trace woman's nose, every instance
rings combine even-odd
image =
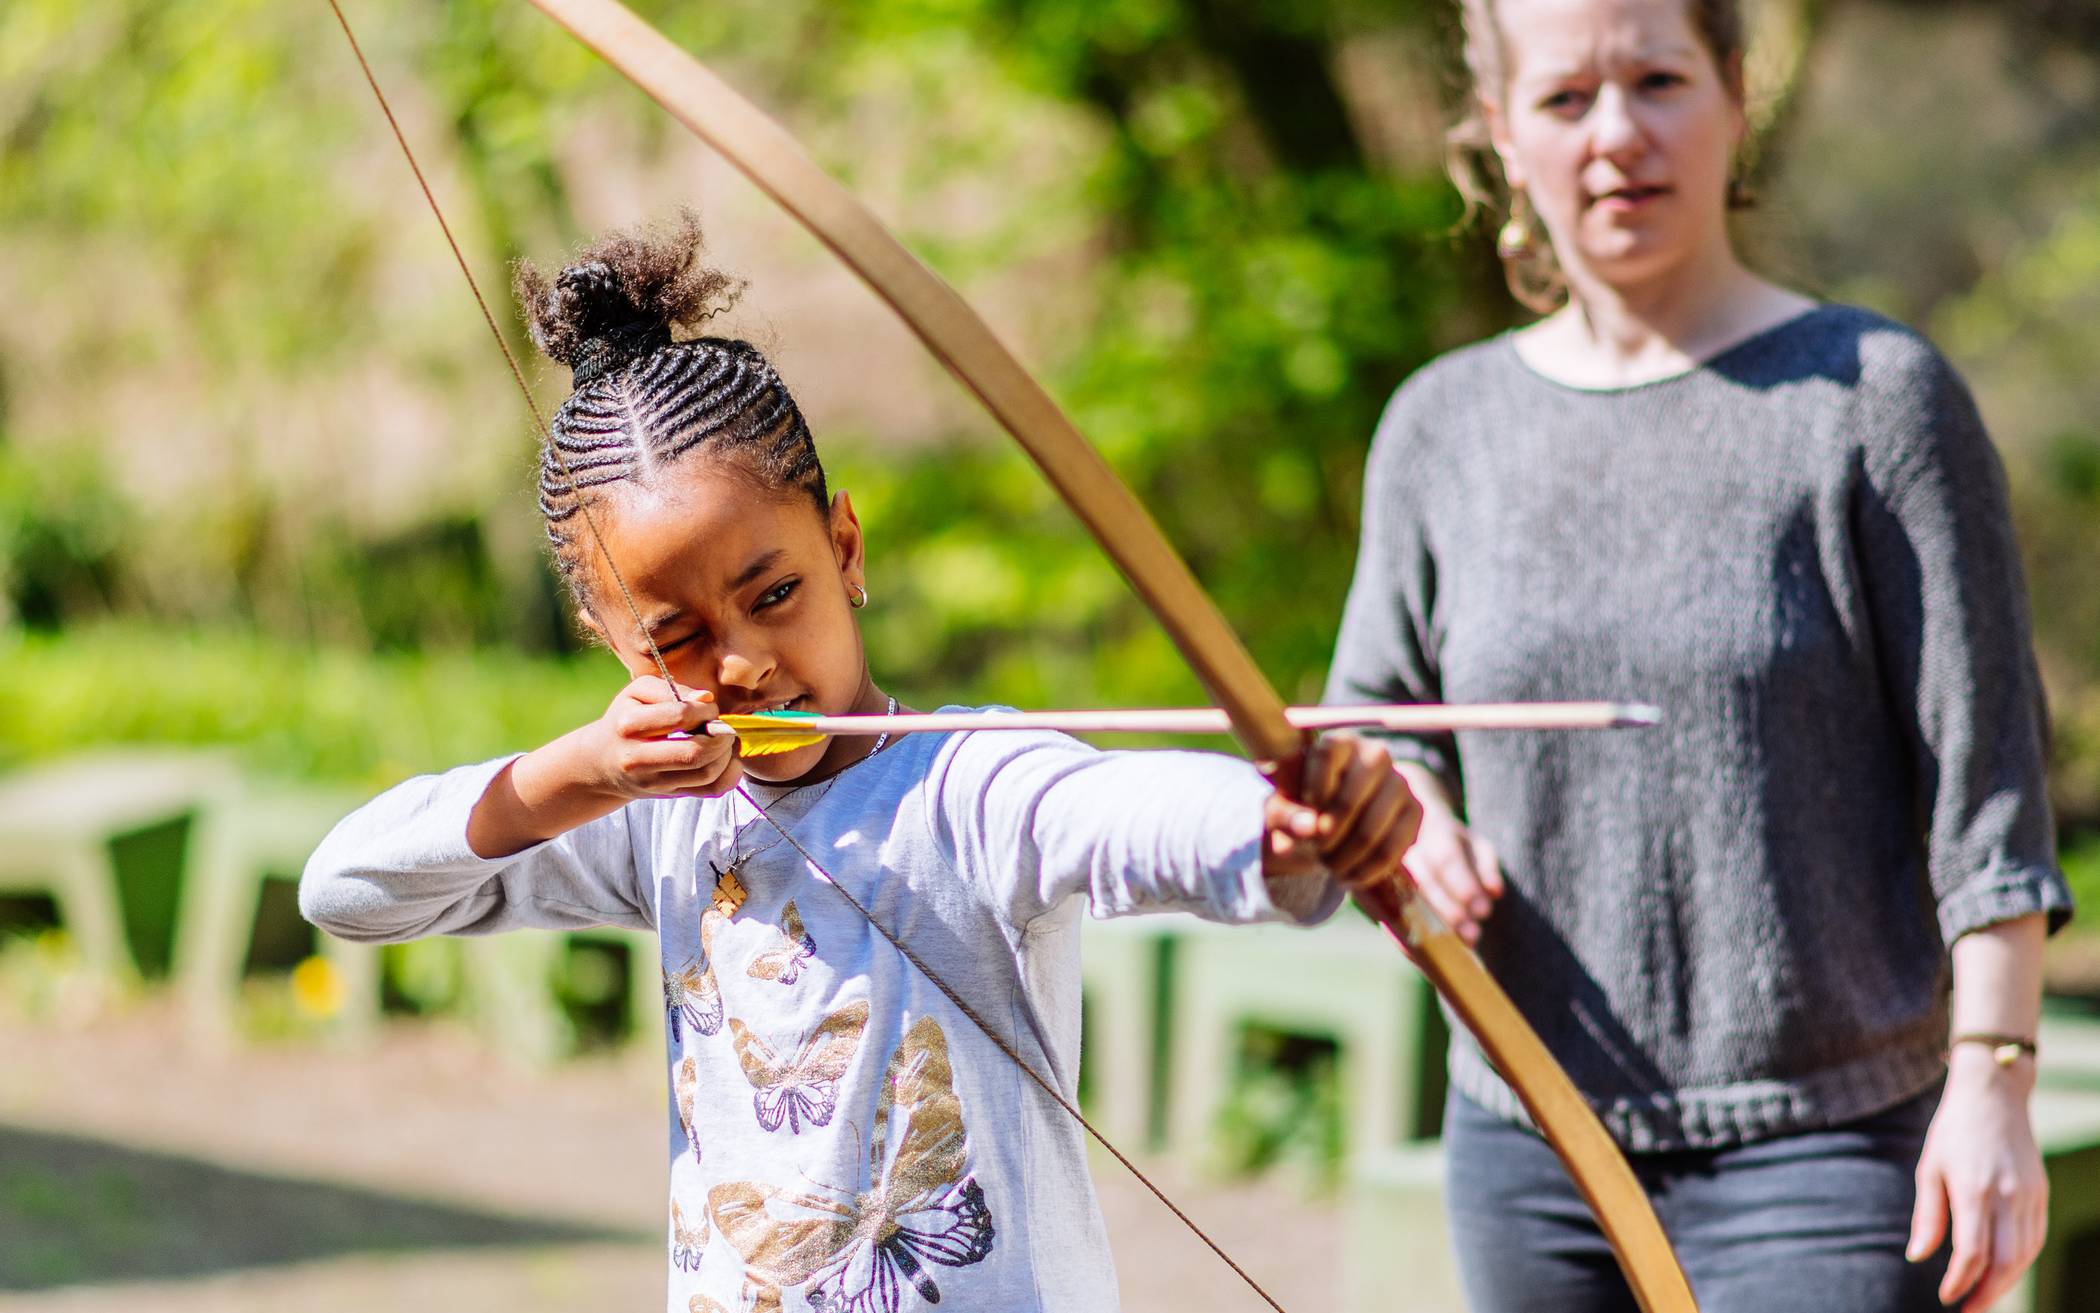
[[[1600,92],[1590,114],[1590,126],[1595,149],[1599,154],[1616,156],[1639,151],[1646,143],[1645,135],[1629,96],[1617,85],[1607,85]]]

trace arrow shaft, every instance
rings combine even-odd
[[[854,715],[781,718],[756,732],[873,736],[887,733],[1049,730],[1070,733],[1227,734],[1234,730],[1228,714],[1219,708],[913,713],[894,715]],[[1513,704],[1296,707],[1285,709],[1289,725],[1300,731],[1365,728],[1395,732],[1436,733],[1470,731],[1569,730],[1627,728],[1655,724],[1653,708],[1607,702]],[[721,737],[746,732],[714,721],[708,731]]]

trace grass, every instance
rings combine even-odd
[[[378,789],[407,776],[536,746],[597,716],[626,680],[614,661],[601,653],[569,658],[527,657],[509,649],[414,654],[307,648],[244,633],[167,630],[136,624],[110,624],[53,633],[0,631],[0,769],[93,746],[132,743],[231,747],[251,768],[299,779]]]

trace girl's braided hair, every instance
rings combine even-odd
[[[674,329],[689,329],[733,307],[744,288],[740,281],[696,262],[703,240],[698,217],[686,210],[662,229],[614,232],[587,247],[551,280],[529,262],[519,262],[513,285],[533,340],[549,358],[572,369],[572,392],[555,413],[541,453],[538,498],[560,573],[581,600],[583,586],[575,525],[583,498],[604,484],[642,482],[695,448],[734,462],[765,488],[808,494],[821,513],[829,509],[825,478],[808,426],[780,375],[759,349],[745,340],[706,336],[674,341]]]

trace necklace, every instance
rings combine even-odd
[[[757,815],[737,828],[731,838],[729,861],[726,868],[709,861],[709,865],[715,876],[713,907],[725,916],[733,916],[748,894],[739,877],[745,866],[788,836],[740,785],[737,791],[757,811]],[[774,831],[774,837],[747,854],[740,852],[744,834],[763,820],[768,821]],[[851,764],[820,783],[808,801],[811,807],[850,769]],[[883,749],[891,735],[886,728],[875,740],[868,753],[851,765],[856,765],[871,758]],[[892,696],[887,699],[886,716],[895,716],[898,705],[897,699]],[[809,785],[783,790],[783,797]]]

